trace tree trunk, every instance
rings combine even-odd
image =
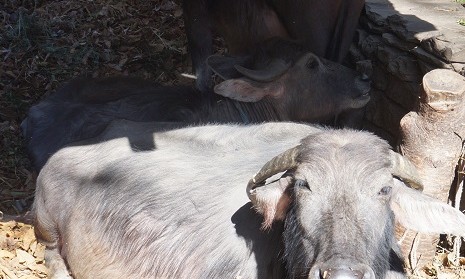
[[[443,201],[447,202],[454,197],[449,197],[449,193],[454,176],[457,163],[461,154],[463,140],[465,139],[465,90],[465,78],[454,71],[443,69],[436,69],[426,74],[423,78],[423,91],[417,110],[409,113],[403,117],[400,123],[400,135],[401,141],[398,147],[400,152],[414,163],[417,168],[424,185],[424,193]],[[413,269],[420,269],[431,262],[435,254],[438,236],[419,234],[399,227],[396,233],[400,240],[402,250],[407,261],[407,266]]]

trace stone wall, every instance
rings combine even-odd
[[[465,26],[460,25],[458,21],[465,18],[465,7],[452,0],[437,0],[433,1],[425,0],[367,0],[365,11],[360,21],[360,27],[357,31],[356,44],[352,47],[350,55],[351,62],[366,60],[371,60],[372,66],[372,99],[366,109],[364,128],[375,132],[395,145],[398,140],[398,130],[400,119],[407,113],[415,108],[422,89],[421,82],[424,74],[435,68],[444,68],[451,69],[465,76]]]

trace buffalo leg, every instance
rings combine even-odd
[[[48,274],[50,279],[71,279],[72,277],[69,273],[64,260],[61,256],[57,247],[47,247],[45,251],[45,261],[47,264],[48,270]]]
[[[65,261],[60,253],[60,240],[58,228],[56,226],[55,220],[47,205],[47,199],[45,196],[45,191],[39,181],[37,186],[35,199],[32,208],[34,219],[34,230],[37,240],[46,245],[45,254],[45,262],[48,269],[48,277],[52,279],[68,279],[72,278],[70,275]]]
[[[203,92],[208,92],[212,84],[212,73],[206,64],[207,57],[213,53],[213,39],[211,21],[208,12],[206,0],[183,0],[184,22],[187,35],[188,46],[192,61],[193,66],[193,70],[195,73],[197,78],[196,83],[197,88]]]

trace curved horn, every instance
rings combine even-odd
[[[390,150],[390,158],[392,163],[391,172],[394,175],[400,178],[411,187],[417,190],[423,191],[423,186],[420,178],[416,168],[408,159],[398,153],[394,152],[395,151]]]
[[[301,151],[300,145],[293,148],[289,149],[282,153],[278,155],[266,163],[261,169],[248,183],[246,191],[248,196],[251,201],[254,201],[253,192],[255,188],[259,186],[268,178],[280,172],[285,171],[289,169],[294,168],[299,164],[297,158]]]
[[[234,65],[235,69],[240,73],[249,78],[255,81],[262,82],[269,82],[274,80],[286,72],[292,64],[281,59],[273,59],[266,68],[259,70],[254,70],[245,68],[240,65]]]

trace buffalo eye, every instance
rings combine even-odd
[[[385,196],[389,195],[391,193],[392,189],[392,187],[390,186],[386,186],[384,187],[379,191],[378,195]]]
[[[317,57],[312,55],[307,61],[306,64],[307,68],[312,69],[316,68],[319,64],[318,58]]]
[[[301,188],[305,188],[309,190],[311,190],[309,184],[308,185],[307,181],[300,179],[296,179],[295,183],[295,187]]]

